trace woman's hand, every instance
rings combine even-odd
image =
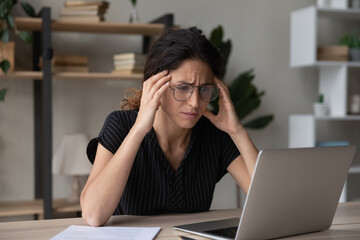
[[[141,128],[144,134],[148,133],[151,129],[153,125],[155,114],[157,110],[160,105],[160,99],[163,94],[168,87],[169,83],[171,79],[171,75],[168,75],[168,70],[165,70],[154,75],[145,81],[144,81],[143,85],[141,101],[137,119],[135,125]]]
[[[215,115],[207,109],[203,115],[208,118],[216,127],[223,131],[228,133],[230,135],[235,135],[244,130],[244,129],[239,120],[235,111],[234,105],[231,100],[229,91],[227,86],[225,82],[218,79],[218,78],[214,77],[214,82],[216,86],[220,89],[219,96],[219,111],[217,115]]]

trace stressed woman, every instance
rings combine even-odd
[[[247,192],[255,165],[258,152],[236,115],[226,83],[217,78],[224,60],[220,53],[206,38],[199,29],[193,27],[186,29],[169,29],[149,48],[144,73],[144,81],[142,89],[123,101],[123,111],[114,111],[107,117],[98,137],[91,140],[87,150],[88,156],[93,165],[90,175],[81,195],[81,205],[83,217],[89,225],[95,226],[104,225],[113,214],[123,214],[144,215],[175,212],[193,212],[206,211],[210,208],[216,183],[228,172],[230,173],[240,187]],[[215,100],[219,95],[219,111],[216,116],[207,109],[208,102]]]

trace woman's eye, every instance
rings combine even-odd
[[[188,85],[180,85],[176,86],[177,89],[183,91],[189,91],[190,88],[192,88]]]
[[[211,92],[212,88],[210,87],[201,87],[201,92],[206,93],[207,93]]]

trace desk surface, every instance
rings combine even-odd
[[[172,229],[172,226],[181,224],[235,217],[240,215],[242,209],[230,209],[228,210],[215,210],[206,212],[190,214],[173,214],[149,216],[113,216],[106,225],[111,226],[116,226],[163,227],[156,239],[173,239],[179,240],[178,235],[190,236],[195,239],[205,239],[200,237]],[[80,218],[74,218],[70,219],[43,220],[33,221],[28,221],[0,223],[0,239],[49,239],[65,229],[71,225],[86,225],[84,221]],[[285,239],[332,239],[360,239],[360,202],[351,202],[349,203],[340,203],[337,210],[333,223],[330,229],[325,231],[291,237]]]

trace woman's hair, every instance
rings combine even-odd
[[[180,66],[182,62],[189,59],[200,60],[207,64],[210,68],[215,76],[219,77],[220,72],[224,63],[223,57],[217,48],[203,35],[201,30],[195,27],[191,27],[186,29],[171,28],[164,32],[152,45],[149,50],[144,70],[144,81],[145,81],[152,76],[164,70],[175,70]],[[141,90],[131,89],[127,89],[125,92],[125,98],[121,104],[122,109],[129,110],[138,110],[140,106]]]

